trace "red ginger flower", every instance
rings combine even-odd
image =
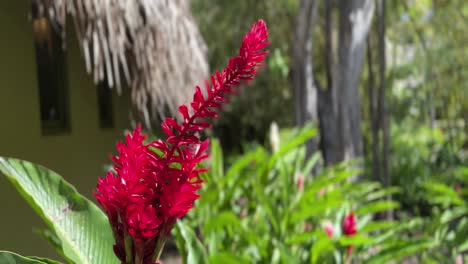
[[[207,158],[208,140],[203,141],[195,134],[211,126],[204,119],[217,116],[215,110],[221,108],[221,104],[227,102],[227,94],[234,92],[234,88],[240,85],[241,81],[251,81],[255,75],[257,67],[262,65],[267,52],[262,50],[267,46],[267,29],[265,23],[261,20],[251,26],[251,30],[245,35],[237,56],[230,59],[226,68],[220,72],[215,72],[205,84],[206,96],[202,95],[201,88],[197,86],[190,109],[185,104],[179,107],[182,123],[167,117],[161,126],[167,136],[167,140],[159,140],[144,144],[145,136],[141,134],[140,125],[126,138],[126,142],[116,144],[119,155],[112,158],[114,162],[114,172],[108,172],[105,178],[100,178],[94,194],[108,216],[116,241],[114,248],[115,253],[123,263],[142,263],[147,264],[157,262],[166,238],[176,220],[187,214],[199,196],[197,192],[201,185],[199,174],[207,170],[196,168],[201,161]],[[152,148],[157,149],[159,153],[153,152]]]
[[[343,218],[342,227],[343,234],[344,234],[347,236],[352,236],[356,234],[357,232],[357,221],[353,211]]]
[[[349,236],[353,236],[357,234],[357,220],[355,216],[354,212],[350,212],[343,220],[342,225],[342,231],[344,235]],[[351,255],[353,250],[353,247],[352,246],[348,246],[347,249],[347,257],[348,259]]]

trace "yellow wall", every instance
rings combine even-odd
[[[43,136],[41,131],[35,57],[31,24],[28,19],[29,1],[20,0],[10,1],[2,0],[0,6],[0,155],[20,158],[36,162],[54,170],[65,177],[65,179],[75,185],[80,192],[91,198],[99,174],[103,175],[103,165],[109,162],[109,153],[113,152],[116,140],[121,138],[122,132],[128,125],[129,94],[118,96],[114,94],[114,105],[115,129],[103,129],[99,128],[96,91],[92,83],[91,77],[86,74],[84,64],[78,49],[76,40],[72,34],[68,34],[68,48],[67,52],[69,101],[71,132],[64,135]],[[32,232],[34,228],[43,226],[41,221],[21,198],[3,176],[0,176],[0,250],[10,250],[26,255],[35,255],[49,257],[55,257],[54,251],[47,242]]]

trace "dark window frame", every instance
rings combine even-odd
[[[99,82],[96,86],[97,104],[99,128],[104,129],[111,129],[115,128],[115,123],[114,106],[113,95],[112,91],[109,87],[106,80]]]
[[[41,130],[43,135],[48,135],[65,134],[71,132],[70,120],[69,99],[67,79],[66,54],[64,47],[64,40],[61,35],[62,30],[52,23],[47,17],[40,13],[40,7],[33,2],[32,9],[32,24],[34,36],[34,44],[36,60],[37,81],[39,96],[39,114],[41,125]]]

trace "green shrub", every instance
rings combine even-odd
[[[410,231],[421,226],[422,220],[416,219],[402,223],[396,221],[374,220],[377,213],[398,208],[399,203],[384,199],[390,194],[398,193],[398,188],[383,188],[376,182],[350,182],[350,178],[360,172],[350,164],[341,164],[320,170],[316,175],[311,176],[311,170],[321,158],[316,155],[306,160],[303,143],[317,133],[315,129],[308,127],[302,130],[293,130],[283,135],[279,149],[274,154],[260,145],[249,146],[243,155],[229,158],[226,163],[217,140],[212,141],[210,172],[204,176],[206,183],[202,191],[202,197],[196,205],[198,210],[192,211],[184,222],[184,229],[194,229],[200,239],[191,249],[199,253],[194,255],[206,256],[208,263],[256,263],[345,263],[348,247],[353,247],[352,259],[359,263],[379,263],[417,253],[432,246],[432,242],[423,236],[417,239],[409,238]],[[358,231],[355,236],[347,237],[341,233],[341,223],[345,215],[353,210],[358,220]],[[333,227],[333,237],[329,238],[323,227],[327,223]],[[183,239],[179,228],[178,240]],[[189,250],[186,246],[180,250]],[[302,188],[300,181],[305,182]],[[190,236],[191,241],[197,238]]]

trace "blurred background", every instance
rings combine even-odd
[[[452,260],[467,250],[467,226],[466,185],[468,181],[468,66],[468,2],[461,0],[270,0],[254,1],[202,0],[146,1],[22,0],[0,2],[0,28],[4,36],[0,44],[0,155],[20,158],[39,163],[61,174],[82,193],[90,199],[98,177],[104,175],[116,142],[123,138],[124,132],[141,122],[149,133],[157,137],[162,135],[159,125],[162,116],[176,116],[177,105],[190,101],[194,86],[203,82],[213,70],[222,69],[237,50],[243,35],[257,19],[264,19],[268,25],[270,46],[267,61],[255,81],[240,91],[206,136],[220,139],[215,148],[225,156],[213,164],[228,169],[239,159],[252,155],[258,164],[267,159],[257,152],[259,146],[273,155],[283,144],[297,140],[299,144],[289,146],[300,150],[306,173],[286,169],[286,180],[265,177],[265,186],[294,189],[300,177],[311,180],[347,163],[352,171],[348,180],[359,183],[374,181],[383,190],[394,188],[379,197],[388,202],[381,210],[363,210],[362,214],[379,212],[368,218],[395,222],[418,218],[424,220],[417,231],[399,233],[402,237],[435,240],[431,235],[438,233],[439,245],[420,245],[417,258]],[[3,176],[0,180],[0,248],[28,255],[55,256],[54,250],[35,232],[45,227]],[[281,248],[271,251],[253,250],[249,245],[262,245],[261,239],[231,238],[240,245],[211,248],[208,237],[216,237],[217,228],[204,229],[201,222],[211,213],[200,210],[191,222],[205,240],[208,253],[242,249],[246,262],[272,263],[261,257],[284,253]],[[226,186],[208,184],[206,192],[214,195],[227,186],[234,188],[223,198],[227,202],[213,209],[214,216],[231,210],[237,214],[252,212],[264,203],[251,200],[250,210],[243,211],[241,191],[252,183],[239,184],[226,182]],[[226,225],[230,218],[223,214],[223,224],[217,226],[221,240],[233,236]],[[465,206],[449,221],[441,221],[442,213],[456,206]],[[335,215],[337,226],[345,211],[355,210],[357,205],[348,203]],[[324,216],[333,219],[326,206],[320,218],[305,221],[319,226]],[[439,247],[442,256],[430,256],[427,250]],[[367,252],[377,249],[362,242],[358,245]],[[285,157],[285,164],[295,168],[294,158]],[[233,174],[250,174],[239,170]],[[291,232],[304,232],[294,227]],[[265,243],[265,248],[276,246]]]

